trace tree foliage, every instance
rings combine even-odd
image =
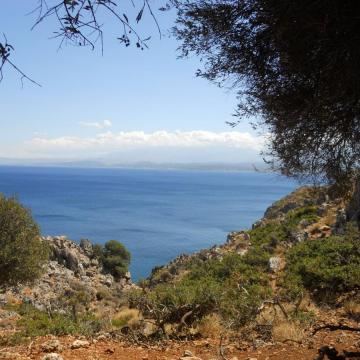
[[[232,85],[238,90],[239,102],[236,116],[255,116],[260,120],[255,124],[264,124],[271,134],[268,150],[265,154],[274,167],[287,175],[298,177],[308,176],[317,179],[346,184],[359,168],[360,144],[360,49],[358,42],[360,35],[360,3],[352,0],[321,0],[317,1],[291,0],[173,0],[178,12],[177,26],[174,30],[176,35],[182,42],[181,48],[183,56],[194,53],[202,58],[204,66],[198,75],[222,85]]]
[[[7,286],[30,282],[37,278],[42,273],[42,267],[48,256],[47,246],[41,242],[39,228],[33,219],[29,210],[23,207],[16,198],[12,197],[8,198],[0,194],[0,286]]]
[[[128,270],[128,267],[130,263],[131,257],[130,253],[123,244],[115,240],[111,240],[106,242],[102,250],[101,260],[103,265],[104,269],[114,276],[115,278],[119,278],[123,277]]]

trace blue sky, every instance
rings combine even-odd
[[[148,50],[140,51],[133,47],[126,48],[117,42],[118,26],[113,20],[105,22],[104,54],[98,49],[92,51],[88,48],[65,46],[58,51],[59,40],[48,39],[57,28],[56,19],[49,19],[34,30],[30,31],[37,14],[27,15],[37,4],[37,0],[2,0],[0,6],[0,29],[15,48],[12,59],[20,68],[43,86],[37,87],[25,81],[23,89],[18,75],[9,68],[4,68],[4,79],[0,84],[1,113],[0,156],[22,158],[116,158],[120,161],[167,161],[171,159],[182,162],[191,161],[246,161],[255,159],[263,143],[263,138],[258,136],[247,123],[243,123],[234,130],[224,123],[233,119],[232,113],[236,106],[236,97],[234,93],[217,87],[203,79],[195,78],[195,71],[201,64],[196,57],[187,60],[177,59],[179,53],[175,50],[180,43],[166,34],[174,22],[174,14],[158,12],[157,17],[164,35],[160,41],[154,24],[146,13],[139,30],[142,34],[152,36]],[[163,3],[155,1],[152,8],[157,9]]]

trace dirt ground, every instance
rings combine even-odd
[[[251,347],[245,350],[238,349],[236,344],[225,344],[223,357],[219,353],[219,344],[214,341],[208,340],[185,342],[168,342],[161,345],[151,346],[136,346],[113,340],[89,340],[90,343],[88,347],[77,349],[71,349],[71,344],[77,338],[69,336],[58,338],[63,348],[60,353],[64,360],[101,360],[105,359],[132,360],[177,360],[184,355],[185,350],[190,350],[193,355],[203,360],[217,359],[240,360],[280,360],[287,359],[292,360],[315,359],[319,348],[326,345],[335,347],[340,353],[344,350],[353,352],[360,351],[360,332],[322,330],[303,344],[291,343],[266,345],[255,349]],[[27,345],[0,349],[0,359],[29,359],[40,360],[47,354],[41,350],[41,345],[53,337],[39,338]]]

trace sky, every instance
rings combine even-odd
[[[102,54],[99,46],[94,50],[67,45],[59,49],[59,40],[50,38],[58,28],[55,18],[48,19],[31,31],[32,26],[36,20],[37,13],[29,14],[37,5],[37,0],[0,0],[0,32],[6,34],[8,41],[15,48],[11,60],[42,86],[37,86],[25,80],[22,87],[19,75],[9,67],[4,67],[4,78],[0,85],[0,126],[0,158],[35,159],[110,159],[115,162],[149,161],[162,162],[247,162],[259,159],[258,153],[263,147],[266,136],[254,132],[246,120],[234,129],[225,123],[234,120],[232,115],[236,107],[236,95],[233,91],[222,89],[194,75],[201,64],[198,58],[180,59],[177,49],[180,43],[169,35],[169,30],[174,24],[174,12],[155,12],[163,35],[160,40],[155,25],[147,12],[137,29],[145,37],[150,35],[149,48],[142,51],[134,47],[126,48],[115,39],[121,33],[118,23],[111,19],[104,17],[104,53]],[[160,0],[154,0],[151,4],[155,10],[164,4]],[[135,19],[136,13],[127,8],[129,19]]]

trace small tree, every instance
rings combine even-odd
[[[39,227],[33,219],[30,211],[22,206],[15,197],[6,198],[4,195],[0,194],[0,286],[8,286],[30,282],[37,278],[41,273],[42,267],[48,256],[48,251],[46,245],[41,241]]]
[[[116,278],[121,278],[127,272],[131,257],[129,252],[124,245],[116,240],[111,240],[106,242],[103,249],[102,261],[104,269],[110,273]]]

